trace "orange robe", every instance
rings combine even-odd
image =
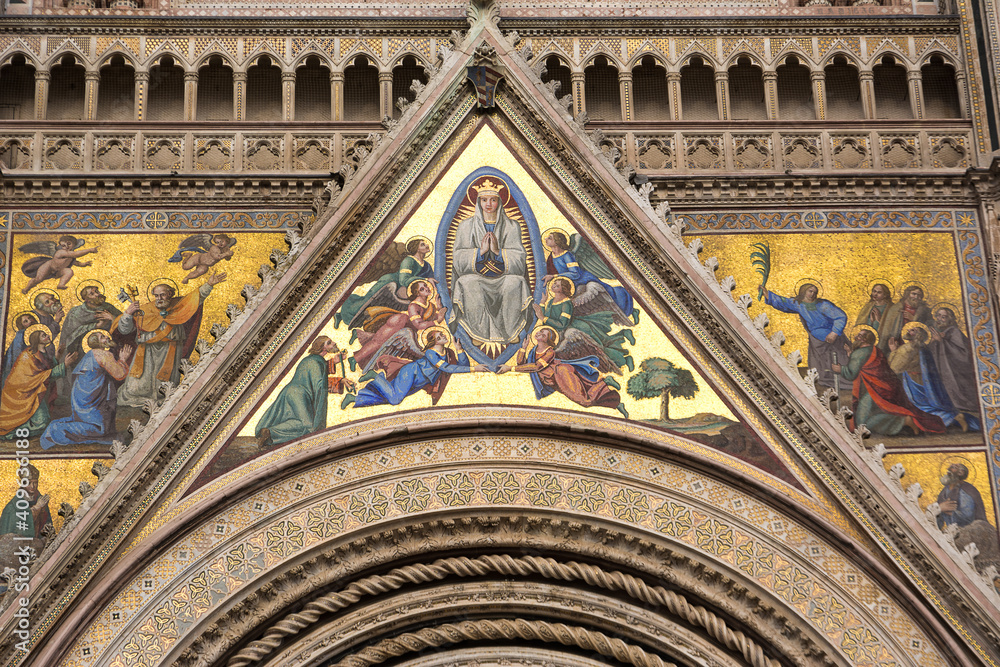
[[[62,363],[53,369],[42,352],[35,352],[24,350],[13,366],[0,395],[0,435],[6,435],[29,421],[42,403],[48,390],[49,380],[55,370],[59,370],[56,376],[61,376]]]

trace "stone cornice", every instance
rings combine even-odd
[[[401,33],[408,34],[434,33],[447,34],[452,30],[468,28],[464,17],[446,18],[390,18],[368,17],[361,21],[356,17],[315,17],[305,18],[283,17],[178,17],[109,16],[0,16],[0,33],[11,32],[19,35],[52,33],[67,34],[102,34],[155,36],[166,34],[201,34],[242,36],[262,31],[272,34],[286,32],[292,35],[319,37],[340,35],[351,36],[397,36]]]
[[[720,37],[744,37],[750,35],[789,34],[813,34],[846,35],[928,33],[958,34],[961,22],[957,15],[894,15],[873,17],[859,16],[815,17],[756,17],[741,19],[729,17],[625,18],[524,18],[502,17],[499,26],[504,30],[515,30],[523,37],[539,34],[552,35],[579,35],[596,33],[602,36],[664,35],[702,33]]]

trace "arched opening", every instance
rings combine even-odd
[[[321,61],[318,57],[313,56],[306,59],[305,63],[296,70],[295,97],[295,121],[331,121],[331,94],[330,71]]]
[[[225,64],[221,57],[216,56],[211,58],[199,71],[197,106],[197,120],[219,121],[228,121],[233,120],[233,97],[234,93],[233,76],[233,70]]]
[[[8,64],[0,68],[0,119],[11,120],[34,119],[35,68],[29,64],[23,55],[15,55]]]
[[[428,79],[423,66],[412,56],[407,56],[392,70],[392,101],[393,117],[399,117],[401,112],[396,103],[401,97],[410,102],[416,99],[416,94],[411,88],[413,81],[417,80],[422,84],[426,84]]]
[[[618,71],[605,57],[601,56],[594,59],[593,64],[585,69],[585,95],[587,116],[592,120],[597,121],[610,121],[621,120],[621,104]]]
[[[659,65],[656,59],[651,56],[645,56],[632,72],[633,80],[633,111],[635,120],[647,120],[651,121],[666,120],[670,119],[669,93],[665,68]]]
[[[864,109],[861,97],[861,88],[857,69],[848,63],[847,59],[842,56],[837,56],[825,69],[825,84],[826,92],[827,118],[831,120],[852,120],[864,118]]]
[[[150,73],[146,108],[143,117],[149,120],[161,121],[184,120],[184,72],[171,56],[163,56],[156,65],[150,68]]]
[[[801,63],[797,57],[789,56],[782,65],[777,68],[777,77],[776,81],[778,104],[778,116],[783,119],[815,119],[815,110],[809,69]]]
[[[75,57],[71,55],[66,55],[52,68],[48,94],[47,113],[47,118],[53,120],[82,120],[85,116],[85,68],[77,62]]]
[[[719,120],[716,90],[714,78],[714,70],[710,67],[699,57],[693,57],[681,71],[680,87],[681,91],[682,112],[684,120]]]
[[[560,85],[555,94],[560,97],[573,94],[572,83],[572,74],[570,69],[557,55],[549,55],[545,62],[545,72],[541,78],[542,82],[547,83],[552,80],[559,81]]]
[[[375,121],[380,120],[380,98],[378,70],[365,56],[357,56],[351,65],[344,70],[344,119],[351,121]]]
[[[906,70],[892,55],[886,55],[881,60],[880,64],[873,67],[873,80],[876,118],[885,119],[906,119],[913,118],[913,112],[910,102],[909,89]]]
[[[114,56],[111,61],[100,70],[100,79],[98,89],[97,120],[108,121],[126,121],[135,119],[135,69],[121,56]]]
[[[268,56],[261,56],[247,71],[246,116],[247,121],[277,121],[282,119],[282,91],[281,70],[271,60]]]
[[[749,58],[741,57],[734,66],[730,67],[728,73],[728,83],[730,99],[730,115],[732,119],[745,120],[762,120],[767,119],[767,109],[765,92],[761,69],[753,65]]]
[[[929,118],[961,118],[961,108],[958,89],[954,67],[946,63],[941,56],[936,55],[931,57],[930,62],[921,68],[921,75],[925,116]]]

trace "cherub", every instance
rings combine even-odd
[[[82,256],[97,252],[97,247],[80,250],[86,240],[67,235],[59,237],[58,242],[46,241],[33,242],[20,247],[21,252],[43,256],[33,257],[23,263],[22,272],[31,279],[22,290],[22,294],[26,294],[36,286],[46,280],[59,278],[58,289],[66,289],[74,274],[72,266],[88,267],[93,263],[76,261]]]
[[[182,284],[187,284],[190,280],[204,275],[210,268],[223,259],[230,261],[234,254],[232,247],[238,242],[236,238],[223,234],[196,234],[186,238],[180,243],[177,252],[167,261],[182,263],[182,268],[191,272],[183,279]]]

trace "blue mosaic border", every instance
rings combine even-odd
[[[199,230],[285,230],[298,227],[310,220],[314,214],[308,210],[278,210],[242,209],[198,210],[177,211],[157,209],[126,209],[8,211],[0,213],[9,220],[10,229],[17,232],[46,232],[68,230],[78,231],[125,232],[143,231],[156,232]]]

